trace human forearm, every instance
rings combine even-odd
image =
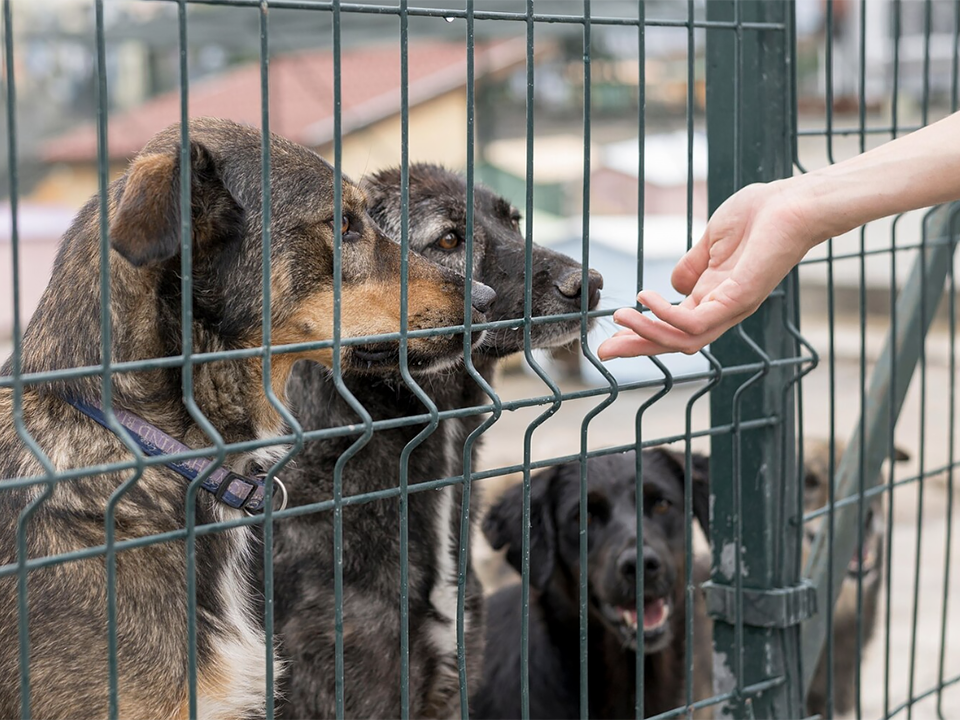
[[[960,112],[936,123],[850,159],[787,181],[800,196],[811,232],[810,242],[811,246],[876,219],[903,212],[960,199]]]

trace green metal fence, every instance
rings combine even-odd
[[[753,317],[703,351],[708,370],[676,375],[654,358],[660,378],[619,383],[589,349],[588,319],[610,317],[613,307],[564,316],[534,317],[532,295],[534,224],[535,62],[540,32],[577,32],[583,55],[582,307],[587,308],[592,162],[591,59],[596,28],[625,28],[635,31],[638,50],[636,134],[646,136],[646,39],[649,28],[669,29],[686,40],[686,155],[675,160],[686,167],[686,248],[694,239],[694,131],[704,120],[709,144],[709,203],[711,211],[738,188],[804,171],[812,141],[823,140],[827,162],[833,162],[837,139],[855,137],[862,152],[873,139],[894,137],[958,107],[960,2],[949,0],[952,46],[945,97],[931,85],[932,0],[891,0],[891,34],[880,39],[894,49],[885,101],[891,119],[877,123],[867,97],[866,16],[875,10],[859,0],[858,123],[838,128],[834,110],[833,28],[839,0],[827,0],[822,118],[812,121],[798,109],[797,10],[791,0],[715,0],[680,3],[552,3],[545,12],[539,2],[384,4],[310,0],[178,0],[176,22],[179,49],[181,140],[181,207],[190,205],[190,97],[188,57],[191,5],[259,10],[263,224],[263,288],[262,343],[253,349],[194,353],[190,212],[181,213],[182,355],[135,362],[112,362],[111,318],[101,313],[101,365],[32,374],[21,372],[23,318],[18,230],[20,144],[17,121],[15,2],[4,0],[5,102],[10,194],[13,312],[12,374],[0,378],[0,391],[12,394],[16,433],[46,470],[43,475],[3,479],[7,488],[45,487],[45,492],[21,511],[16,534],[18,561],[0,569],[18,582],[21,713],[31,717],[31,636],[27,618],[31,571],[103,556],[107,581],[110,717],[118,717],[116,566],[122,552],[156,543],[184,543],[186,561],[188,713],[197,717],[196,538],[243,526],[263,527],[267,717],[274,716],[274,581],[272,561],[274,524],[297,515],[322,512],[332,516],[335,606],[334,632],[337,716],[344,715],[343,511],[345,507],[391,498],[398,505],[401,716],[409,716],[409,560],[409,495],[461,484],[456,646],[462,717],[470,714],[464,617],[471,521],[484,480],[509,473],[522,474],[524,534],[522,587],[521,696],[529,714],[530,495],[533,470],[575,460],[581,467],[580,564],[587,566],[587,458],[680,441],[686,450],[686,647],[695,645],[691,442],[710,440],[712,500],[712,578],[704,590],[714,624],[713,698],[694,697],[694,656],[687,653],[685,703],[660,717],[692,717],[694,711],[712,707],[720,718],[793,718],[805,716],[805,695],[822,651],[827,667],[827,697],[833,697],[833,601],[840,592],[848,560],[862,550],[864,517],[871,498],[886,496],[884,718],[900,716],[935,694],[939,718],[958,716],[946,694],[960,679],[948,656],[949,629],[957,622],[956,593],[950,595],[955,453],[956,301],[953,254],[958,238],[956,208],[932,212],[922,219],[920,243],[898,245],[894,223],[889,244],[878,247],[861,230],[859,248],[834,244],[787,279]],[[335,229],[342,220],[341,65],[344,17],[399,32],[402,199],[401,332],[373,339],[399,341],[403,383],[423,402],[416,416],[375,421],[344,384],[339,349],[372,340],[341,337],[339,300],[333,305],[334,339],[303,346],[271,343],[270,13],[296,10],[325,29],[316,42],[333,56]],[[59,472],[23,422],[23,397],[46,383],[77,377],[99,377],[102,403],[112,428],[127,440],[113,411],[113,379],[117,374],[179,368],[185,407],[210,443],[181,457],[214,457],[217,463],[189,485],[184,528],[155,536],[117,540],[114,510],[148,467],[170,461],[170,456],[148,457],[129,441],[130,461]],[[408,331],[407,279],[410,242],[409,58],[411,18],[463,23],[466,54],[467,262],[463,325],[434,331]],[[496,323],[474,323],[471,297],[475,144],[477,116],[475,56],[479,22],[487,32],[525,38],[525,197],[513,199],[525,207],[524,316]],[[829,373],[826,415],[832,447],[847,434],[837,423],[838,385],[835,267],[856,262],[859,417],[824,508],[803,513],[803,403],[823,409],[824,398],[803,395],[807,373]],[[227,444],[194,401],[195,365],[239,358],[262,358],[264,395],[290,428],[283,436]],[[105,543],[51,557],[28,557],[27,537],[32,516],[58,484],[109,472],[124,474],[105,510]],[[361,420],[356,424],[305,431],[271,390],[273,356],[323,347],[333,349],[332,382]],[[925,483],[944,473],[946,514],[937,680],[927,687],[915,681]],[[283,446],[283,456],[266,474],[266,508],[262,515],[197,526],[195,512],[200,483],[229,455],[269,446]],[[485,405],[441,412],[407,367],[408,339],[433,333],[464,337],[464,370],[490,397]],[[908,692],[892,696],[891,639],[902,624],[891,607],[896,490],[918,487]],[[508,326],[524,332],[524,358],[544,387],[521,398],[503,399],[475,368],[471,355],[471,330]],[[333,497],[283,509],[273,509],[274,480],[306,445],[341,437],[357,438],[335,463]],[[947,294],[948,449],[943,463],[931,464],[926,451],[927,335],[942,295]],[[534,324],[579,318],[584,359],[606,379],[600,387],[560,386],[534,352],[531,337]],[[406,425],[424,427],[402,451],[398,486],[354,496],[344,492],[342,476],[352,457],[381,431]],[[109,119],[103,0],[94,0],[100,238],[100,262],[108,267]],[[462,446],[462,474],[437,480],[409,473],[410,456],[446,419],[473,416],[480,420]],[[920,116],[906,124],[899,113],[901,17],[916,5],[923,7]],[[873,368],[868,356],[868,257],[889,257],[890,302],[887,346]],[[511,464],[480,469],[473,448],[510,411],[539,412],[523,432],[522,452]],[[826,269],[828,345],[816,347],[800,333],[800,273],[817,266]],[[893,475],[897,422],[916,366],[920,385],[918,471],[909,478]],[[565,404],[593,402],[579,421],[576,453],[536,458],[534,436]],[[613,407],[628,407],[634,420],[632,440],[609,447],[590,430]],[[580,716],[588,717],[588,573],[580,574]],[[663,434],[649,418],[680,392],[685,399],[683,432]],[[637,289],[644,287],[644,162],[638,157]],[[698,116],[695,88],[701,77],[695,61],[705,42],[706,115]],[[863,629],[857,621],[857,715],[861,716]],[[804,569],[804,520],[822,522]],[[339,299],[342,271],[341,232],[337,230],[333,264],[335,294]],[[642,661],[636,665],[637,718],[644,717]],[[904,281],[897,264],[905,252],[916,257],[913,274]],[[108,273],[101,273],[100,295],[106,307],[111,291]],[[709,423],[695,420],[709,399]],[[857,582],[858,617],[862,615],[863,590]],[[638,553],[644,518],[637,512]],[[886,481],[880,479],[883,459],[890,459]]]

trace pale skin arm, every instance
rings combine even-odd
[[[878,218],[960,199],[960,112],[938,122],[858,156],[814,172],[773,182],[747,186],[727,199],[712,216],[701,239],[681,258],[670,279],[677,291],[688,296],[676,307],[652,290],[640,292],[638,301],[652,310],[653,318],[628,307],[617,310],[612,319],[625,328],[601,344],[598,351],[600,359],[677,352],[695,353],[754,312],[762,302],[813,246]]]

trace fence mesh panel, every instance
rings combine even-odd
[[[567,463],[577,464],[577,712],[583,718],[603,715],[590,667],[603,667],[591,634],[599,612],[591,589],[589,461],[636,449],[634,549],[642,559],[646,465],[640,450],[671,444],[683,466],[681,681],[672,708],[650,710],[654,695],[642,630],[637,635],[631,712],[636,717],[949,717],[960,715],[960,657],[950,640],[959,607],[952,568],[957,439],[955,253],[959,205],[896,217],[827,241],[757,311],[694,358],[671,357],[601,363],[594,349],[639,289],[667,287],[670,269],[701,233],[706,217],[740,187],[804,173],[876,146],[958,110],[960,0],[170,0],[156,3],[82,3],[84,24],[37,25],[35,7],[3,0],[8,227],[0,240],[9,274],[9,363],[0,377],[0,420],[38,471],[2,477],[14,560],[0,567],[0,580],[15,584],[20,716],[30,718],[36,684],[50,682],[31,660],[37,651],[31,580],[45,569],[103,562],[107,715],[124,715],[123,634],[117,584],[125,554],[165,545],[183,554],[185,586],[168,589],[183,604],[183,714],[202,718],[209,688],[202,686],[202,627],[208,621],[197,592],[209,569],[198,564],[198,543],[252,528],[263,565],[254,594],[263,601],[248,622],[263,629],[264,687],[258,689],[271,719],[290,695],[283,686],[285,585],[275,566],[277,534],[298,518],[319,517],[330,532],[316,549],[318,564],[327,563],[333,606],[312,621],[330,646],[333,715],[350,716],[350,682],[396,689],[398,715],[415,715],[423,527],[413,509],[418,495],[450,498],[453,631],[442,650],[454,658],[457,702],[467,719],[477,688],[470,654],[469,604],[478,573],[489,597],[507,578],[520,585],[520,634],[497,641],[518,645],[522,717],[531,717],[531,615],[541,591],[530,582],[539,562],[532,535],[538,472]],[[259,275],[248,280],[262,290],[255,343],[198,351],[195,170],[189,119],[210,113],[209,87],[240,67],[253,81],[225,86],[217,110],[259,128]],[[110,314],[112,185],[138,148],[115,151],[139,123],[179,121],[179,353],[128,361],[117,345],[129,339]],[[99,363],[24,371],[32,288],[50,274],[25,232],[42,179],[68,163],[98,197]],[[278,317],[285,317],[283,289],[277,289],[277,229],[287,208],[276,197],[273,132],[319,151],[333,165],[330,338],[278,343]],[[382,167],[400,164],[396,239],[400,245],[398,332],[355,335],[345,330],[345,288],[352,272],[344,180],[372,176]],[[463,172],[463,323],[429,329],[411,327],[411,279],[423,206],[412,203],[411,169],[449,149],[451,169]],[[350,677],[359,668],[344,659],[357,621],[351,617],[350,567],[388,561],[349,542],[351,508],[379,507],[396,520],[396,677]],[[127,459],[79,465],[31,432],[28,397],[90,377],[98,386],[106,425],[125,445]],[[37,42],[83,48],[91,72],[78,94],[90,97],[90,153],[58,162],[53,131],[41,130],[30,96],[44,91]],[[507,273],[523,299],[513,318],[476,318],[481,180],[522,212],[523,259]],[[155,373],[174,378],[189,421],[206,444],[176,453],[146,453],[119,419],[117,381]],[[241,439],[225,439],[198,401],[209,368],[243,362],[259,365],[263,403],[283,421],[281,431]],[[31,527],[47,501],[86,478],[109,478],[100,540],[48,556],[31,551]],[[175,490],[187,499],[173,530],[128,533],[116,520],[149,471],[171,463],[212,460]],[[243,454],[265,458],[263,512],[198,522],[206,481]],[[351,412],[321,427],[306,426],[276,388],[291,358],[328,354],[330,395]],[[347,349],[396,343],[398,364],[390,385],[411,401],[384,415],[363,404],[368,382],[342,360]],[[536,242],[569,254],[580,264],[575,310],[545,313],[538,310]],[[520,484],[520,546],[518,575],[484,541],[477,522],[511,484]],[[417,370],[415,343],[425,338],[462,338],[462,355],[448,382],[473,383],[456,407],[437,404],[438,380]],[[312,448],[343,447],[328,472],[330,493],[300,494],[288,506],[284,473],[300,472]],[[400,452],[381,461],[387,482],[355,488],[351,468],[384,446],[389,432],[409,429]],[[149,48],[155,87],[136,102],[114,99],[128,93],[130,46]],[[476,333],[517,333],[522,338],[494,375],[477,357]],[[699,532],[693,512],[697,454],[710,452],[710,537]],[[573,351],[537,347],[542,328],[578,324]],[[358,103],[356,77],[367,83],[400,69],[383,95]],[[430,444],[449,436],[445,459],[426,473],[421,462]],[[607,276],[602,305],[592,308],[591,259]],[[362,76],[370,48],[390,46],[389,61]],[[432,43],[460,53],[433,60],[415,54]],[[643,617],[644,573],[635,571],[636,613]],[[297,104],[327,113],[295,126]],[[425,65],[447,73],[424,91]]]

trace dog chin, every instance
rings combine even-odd
[[[581,334],[579,322],[574,327],[568,326],[569,320],[561,323],[553,324],[534,325],[531,334],[531,344],[533,349],[544,350],[555,350],[569,345],[573,342],[580,339]],[[501,329],[492,334],[488,333],[487,340],[483,347],[486,351],[497,355],[504,356],[523,351],[524,347],[524,336],[523,327]],[[588,322],[588,333],[594,328],[594,319],[590,318]]]
[[[383,376],[391,376],[399,374],[399,343],[388,342],[354,346],[345,356],[344,368],[354,373]],[[412,375],[419,376],[434,374],[455,368],[463,362],[462,350],[437,355],[420,353],[408,346],[407,367]],[[485,331],[477,334],[477,339],[471,344],[474,350],[483,343]]]
[[[542,326],[543,337],[536,338],[536,347],[544,349],[556,349],[565,347],[571,343],[580,339],[581,335],[580,321],[576,321],[574,326],[568,326],[567,322]],[[589,333],[595,328],[596,322],[595,318],[588,318],[587,325],[587,332]],[[555,336],[551,337],[554,332]]]
[[[638,644],[638,632],[642,630],[643,636],[644,654],[653,654],[661,651],[671,642],[671,636],[669,620],[672,606],[668,598],[648,598],[644,600],[642,616],[638,616],[635,605],[623,606],[603,605],[602,614],[626,646],[636,652]]]

